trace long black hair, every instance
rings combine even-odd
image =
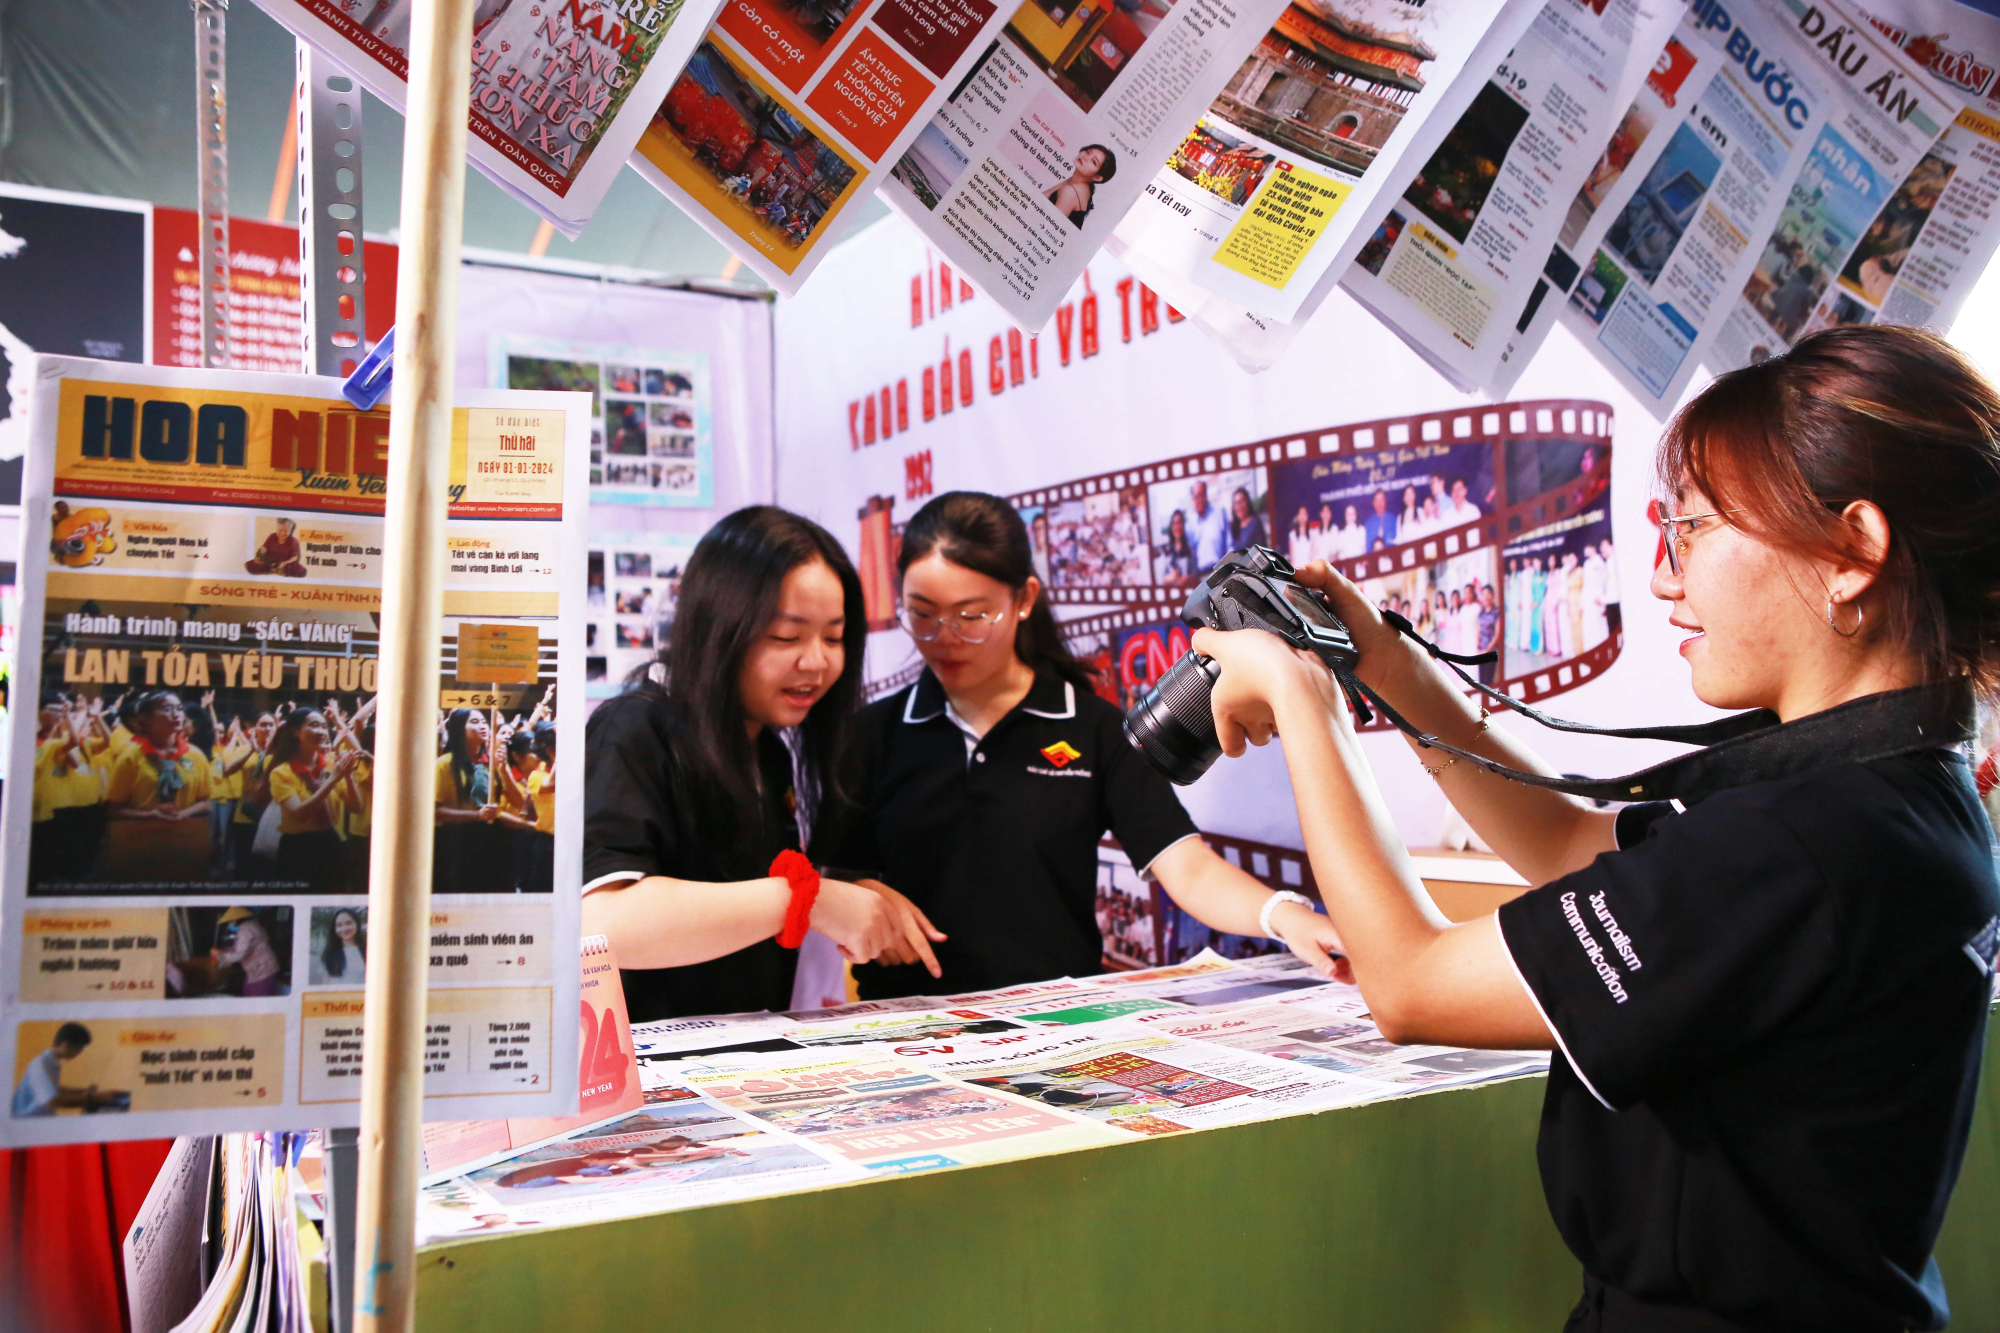
[[[351,908],[343,907],[336,909],[328,920],[326,941],[322,949],[321,958],[326,975],[331,978],[344,976],[346,962],[343,942],[338,936],[336,927],[338,916],[343,913],[349,914],[356,924],[355,945],[366,961],[366,931],[359,913]]]
[[[939,495],[920,508],[905,528],[897,564],[899,580],[913,563],[935,552],[948,561],[1003,583],[1018,594],[1035,574],[1027,527],[1016,510],[1003,499],[983,492],[955,491]],[[1026,618],[1019,623],[1014,643],[1017,657],[1032,668],[1047,669],[1087,690],[1093,687],[1088,669],[1072,655],[1043,595],[1037,597]]]
[[[818,523],[780,508],[765,505],[738,509],[710,528],[691,554],[681,581],[671,641],[658,654],[665,681],[639,687],[662,690],[675,715],[677,740],[673,748],[677,818],[689,843],[716,848],[720,860],[747,849],[764,818],[755,786],[756,752],[744,726],[740,677],[747,656],[776,619],[785,576],[816,560],[825,563],[841,583],[844,618],[842,670],[796,731],[797,791],[816,845],[835,835],[855,809],[850,763],[853,722],[861,704],[867,625],[861,582],[840,543]]]
[[[466,732],[473,710],[466,708],[457,708],[448,715],[445,725],[445,746],[458,799],[467,800],[474,789],[476,764],[471,752],[471,744]],[[487,743],[490,748],[490,734]]]

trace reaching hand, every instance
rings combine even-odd
[[[808,924],[832,940],[849,963],[873,961],[898,940],[898,926],[885,899],[870,889],[838,880],[823,879]]]
[[[886,947],[877,961],[885,964],[904,965],[922,962],[934,978],[941,978],[941,969],[930,942],[943,942],[948,936],[936,928],[922,911],[904,895],[877,880],[865,879],[857,883],[880,896],[888,907],[899,938]]]
[[[1288,901],[1280,904],[1272,913],[1272,927],[1277,936],[1295,955],[1309,964],[1321,975],[1352,984],[1353,976],[1351,966],[1344,954],[1344,946],[1328,918],[1300,904]]]

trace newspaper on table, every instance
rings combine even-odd
[[[786,1030],[784,1037],[802,1048],[846,1047],[882,1044],[933,1043],[946,1040],[1002,1033],[1018,1033],[1025,1030],[1025,1023],[995,1016],[980,1009],[956,1009],[875,1013],[831,1022],[804,1023]]]
[[[876,1048],[846,1052],[810,1051],[794,1056],[737,1056],[680,1065],[677,1076],[691,1089],[774,1129],[808,1139],[815,1147],[878,1173],[902,1173],[1026,1157],[1117,1141],[1120,1137],[1087,1118],[1050,1107],[1027,1105],[1011,1097],[935,1074],[911,1057]]]
[[[1828,327],[1874,323],[1949,328],[2000,241],[2000,97],[1994,74],[2000,65],[2000,18],[1951,0],[1878,0],[1866,9],[1869,20],[1912,63],[1924,69],[1941,91],[1965,105],[1897,186],[1894,168],[1876,175],[1867,194],[1832,168],[1821,172],[1827,199],[1810,201],[1809,221],[1825,230],[1819,237],[1780,225],[1705,361],[1717,373],[1787,349],[1806,334]],[[1795,188],[1785,221],[1809,204],[1800,198],[1804,179]],[[1802,277],[1807,262],[1816,270],[1812,279]]]
[[[1254,374],[1270,367],[1283,355],[1298,332],[1332,294],[1367,234],[1356,220],[1345,235],[1347,258],[1323,265],[1289,321],[1257,313],[1240,304],[1197,286],[1172,265],[1157,263],[1146,249],[1125,245],[1115,233],[1108,246],[1143,282],[1159,291],[1207,335],[1222,345],[1243,369]],[[1419,122],[1405,121],[1410,135],[1392,167],[1426,159],[1440,145],[1447,129],[1455,124],[1484,82],[1464,73],[1495,68],[1543,6],[1540,0],[1506,0],[1465,59],[1461,77],[1448,81],[1430,115]],[[1381,190],[1392,172],[1378,159],[1365,178],[1374,190]],[[1356,211],[1350,218],[1369,216]]]
[[[721,10],[665,96],[630,160],[634,168],[777,290],[793,295],[842,232],[841,214],[875,192],[948,95],[965,80],[1006,19],[997,0],[724,0]]]
[[[1758,345],[1753,326],[1800,328],[1872,219],[1960,112],[1959,104],[1869,25],[1831,0],[1727,7],[1719,0],[1697,0],[1677,38],[1691,52],[1702,42],[1720,49],[1706,91],[1650,133],[1671,132],[1648,171],[1625,170],[1594,214],[1609,218],[1595,246],[1557,254],[1548,269],[1557,287],[1544,303],[1648,410],[1664,418],[1701,362],[1715,354],[1752,358]]]
[[[785,1133],[684,1088],[671,1088],[642,1107],[424,1188],[419,1201],[419,1241],[426,1243],[536,1227],[668,1211],[865,1179],[865,1170],[815,1144],[811,1138]]]
[[[1040,330],[1160,168],[1282,11],[1288,0],[1233,4],[1226,0],[1024,0],[928,123],[882,185],[883,196],[965,276],[1026,331]]]
[[[482,0],[474,17],[467,158],[474,167],[572,239],[587,225],[716,10],[718,0],[627,0],[615,5],[593,0]],[[270,17],[351,71],[363,85],[401,114],[407,111],[411,0],[254,0]]]
[[[1599,7],[1551,0],[1473,98],[1471,104],[1415,172],[1391,179],[1398,196],[1372,213],[1374,228],[1342,280],[1347,290],[1420,352],[1462,392],[1485,386],[1511,362],[1533,354],[1516,317],[1527,305],[1576,192],[1588,182],[1595,156],[1659,59],[1685,11],[1682,0],[1610,0]]]
[[[33,629],[15,663],[15,688],[43,702],[37,725],[15,727],[9,751],[0,871],[0,1065],[11,1079],[0,1144],[30,1144],[357,1123],[369,947],[367,894],[389,408],[357,414],[330,378],[38,359],[23,495],[22,622]],[[437,829],[430,936],[425,1113],[440,1120],[569,1114],[576,1106],[581,769],[583,484],[589,400],[580,394],[462,390],[454,410],[438,707],[447,718],[434,777]],[[502,760],[501,733],[533,722],[557,727],[556,781],[519,780]]]
[[[1286,7],[1118,225],[1112,249],[1184,312],[1202,317],[1211,299],[1281,323],[1309,314],[1321,277],[1344,272],[1410,165],[1409,152],[1434,117],[1456,119],[1479,80],[1462,78],[1476,52],[1498,41],[1510,44],[1533,9],[1492,0],[1297,0]],[[1494,61],[1469,68],[1482,75]]]
[[[1262,1004],[1253,1003],[1197,1010],[1180,1009],[1136,1016],[1129,1022],[1133,1028],[1255,1053],[1266,1058],[1296,1063],[1358,1081],[1372,1089],[1362,1101],[1466,1085],[1546,1070],[1547,1052],[1474,1050],[1417,1045],[1398,1045],[1383,1040],[1356,987],[1335,985]]]
[[[948,1052],[924,1053],[917,1057],[928,1068],[978,1087],[1088,1117],[1125,1132],[1150,1136],[1252,1121],[1366,1101],[1379,1094],[1373,1086],[1338,1073],[1213,1044],[1181,1041],[1166,1033],[1142,1031],[1126,1022],[1113,1022],[1021,1040],[977,1039]]]

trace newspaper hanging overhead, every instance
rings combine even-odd
[[[1005,11],[990,0],[728,0],[657,108],[631,160],[633,167],[780,292],[793,295],[843,229],[843,211],[873,193],[952,89],[961,85],[1004,19]]]
[[[1510,45],[1534,10],[1493,0],[1342,0],[1298,0],[1283,11],[1117,227],[1112,248],[1180,308],[1207,318],[1210,298],[1280,323],[1310,312],[1321,277],[1342,272],[1362,243],[1432,117],[1455,119],[1475,86],[1460,79],[1469,60],[1491,40]]]
[[[719,0],[629,0],[616,6],[589,0],[544,0],[540,3],[515,3],[481,4],[475,14],[467,157],[472,165],[572,239],[586,226],[712,17]],[[363,5],[354,0],[255,0],[273,19],[353,72],[364,86],[401,114],[406,110],[411,5]]]
[[[23,510],[22,619],[38,649],[18,655],[15,687],[40,702],[36,726],[14,728],[0,826],[0,1062],[11,1082],[0,1144],[16,1145],[357,1123],[368,947],[367,891],[388,410],[354,413],[331,378],[163,368],[48,357],[38,360]],[[439,1118],[562,1115],[576,1103],[577,926],[583,678],[583,497],[590,403],[585,395],[468,390],[455,408],[436,784],[425,1106]]]
[[[1601,197],[1574,250],[1559,244],[1545,271],[1566,300],[1545,300],[1536,320],[1559,318],[1650,411],[1663,418],[1678,400],[1698,364],[1718,356],[1738,365],[1787,346],[1776,335],[1800,333],[1871,224],[1960,113],[1960,103],[1865,22],[1833,3],[1726,7],[1718,0],[1698,0],[1676,40],[1701,63],[1712,60],[1715,72],[1699,97],[1680,96],[1674,114],[1646,135],[1664,139],[1657,156],[1643,173],[1627,166]]]
[[[1112,4],[1025,0],[902,157],[882,193],[969,280],[1026,330],[1041,330],[1123,215],[1285,7],[1286,0],[1231,5],[1223,0],[1125,0]]]

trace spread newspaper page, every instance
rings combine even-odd
[[[0,1063],[10,1081],[0,1146],[357,1124],[370,940],[367,904],[389,408],[356,413],[331,378],[39,358],[23,495],[22,625],[14,686],[38,704],[34,723],[12,729],[0,836]],[[435,766],[432,884],[425,1084],[427,1117],[457,1119],[571,1115],[577,1108],[584,513],[588,394],[465,390],[454,411]]]
[[[1612,217],[1595,249],[1577,252],[1578,266],[1559,317],[1640,402],[1661,418],[1671,411],[1699,363],[1717,346],[1746,361],[1773,341],[1756,341],[1756,325],[1797,332],[1848,260],[1861,234],[1960,112],[1960,104],[1867,23],[1829,0],[1729,7],[1720,0],[1696,0],[1687,28],[1720,48],[1715,74],[1701,98],[1688,100],[1657,160],[1641,178],[1628,171],[1600,209]]]
[[[1483,386],[1517,354],[1515,315],[1527,301],[1564,220],[1569,200],[1586,181],[1597,152],[1655,64],[1685,10],[1679,0],[1613,0],[1596,7],[1551,0],[1430,155],[1393,186],[1392,202],[1371,214],[1373,229],[1343,281],[1348,291],[1397,331],[1462,391]]]
[[[1207,292],[1277,321],[1294,319],[1324,272],[1345,270],[1402,175],[1408,146],[1450,97],[1463,68],[1504,9],[1500,0],[1299,0],[1287,6],[1180,144],[1115,232],[1121,259],[1141,254],[1153,270],[1180,280],[1161,289],[1169,299],[1193,311]],[[1589,15],[1572,0],[1560,0],[1567,11]]]
[[[873,194],[946,97],[962,84],[1006,19],[997,0],[725,0],[721,11],[665,94],[630,159],[634,168],[781,293],[794,294],[845,228],[839,220],[849,207]]]
[[[1024,0],[897,164],[882,194],[965,276],[1024,330],[1039,331],[1158,171],[1285,8],[1286,0]],[[1320,207],[1311,197],[1299,198],[1300,209]],[[1281,228],[1267,238],[1285,245]]]
[[[616,5],[589,0],[482,0],[475,12],[468,126],[469,162],[572,239],[587,225],[715,11],[718,0],[628,0]],[[366,88],[400,113],[406,110],[412,0],[255,0],[265,13],[352,72]]]
[[[1794,187],[1792,203],[1706,358],[1708,369],[1721,373],[1784,350],[1806,334],[1831,326],[1876,323],[1948,328],[2000,241],[1995,212],[2000,202],[2000,96],[1995,96],[1995,64],[2000,61],[2000,18],[1948,0],[1893,0],[1868,6],[1874,29],[1928,74],[1943,94],[1963,100],[1963,108],[1897,186],[1892,171],[1863,175],[1824,170],[1826,200],[1813,202],[1807,215],[1803,180]]]
[[[1318,276],[1310,282],[1294,279],[1304,294],[1289,320],[1265,315],[1198,285],[1186,272],[1187,266],[1158,262],[1146,247],[1126,246],[1115,232],[1109,247],[1143,281],[1161,293],[1207,335],[1222,345],[1244,370],[1255,373],[1272,366],[1282,356],[1297,333],[1333,292],[1368,234],[1356,220],[1340,233],[1344,256],[1315,267]],[[1361,184],[1371,191],[1387,191],[1386,179],[1399,173],[1405,163],[1425,160],[1435,151],[1485,82],[1476,72],[1496,68],[1543,7],[1539,0],[1505,0],[1465,59],[1460,76],[1446,82],[1428,118],[1404,118],[1397,131],[1409,134],[1393,161],[1384,161],[1386,148],[1364,174]],[[1357,211],[1349,214],[1350,220],[1368,215]],[[1333,249],[1323,234],[1318,244]],[[1133,213],[1145,214],[1143,202]]]

